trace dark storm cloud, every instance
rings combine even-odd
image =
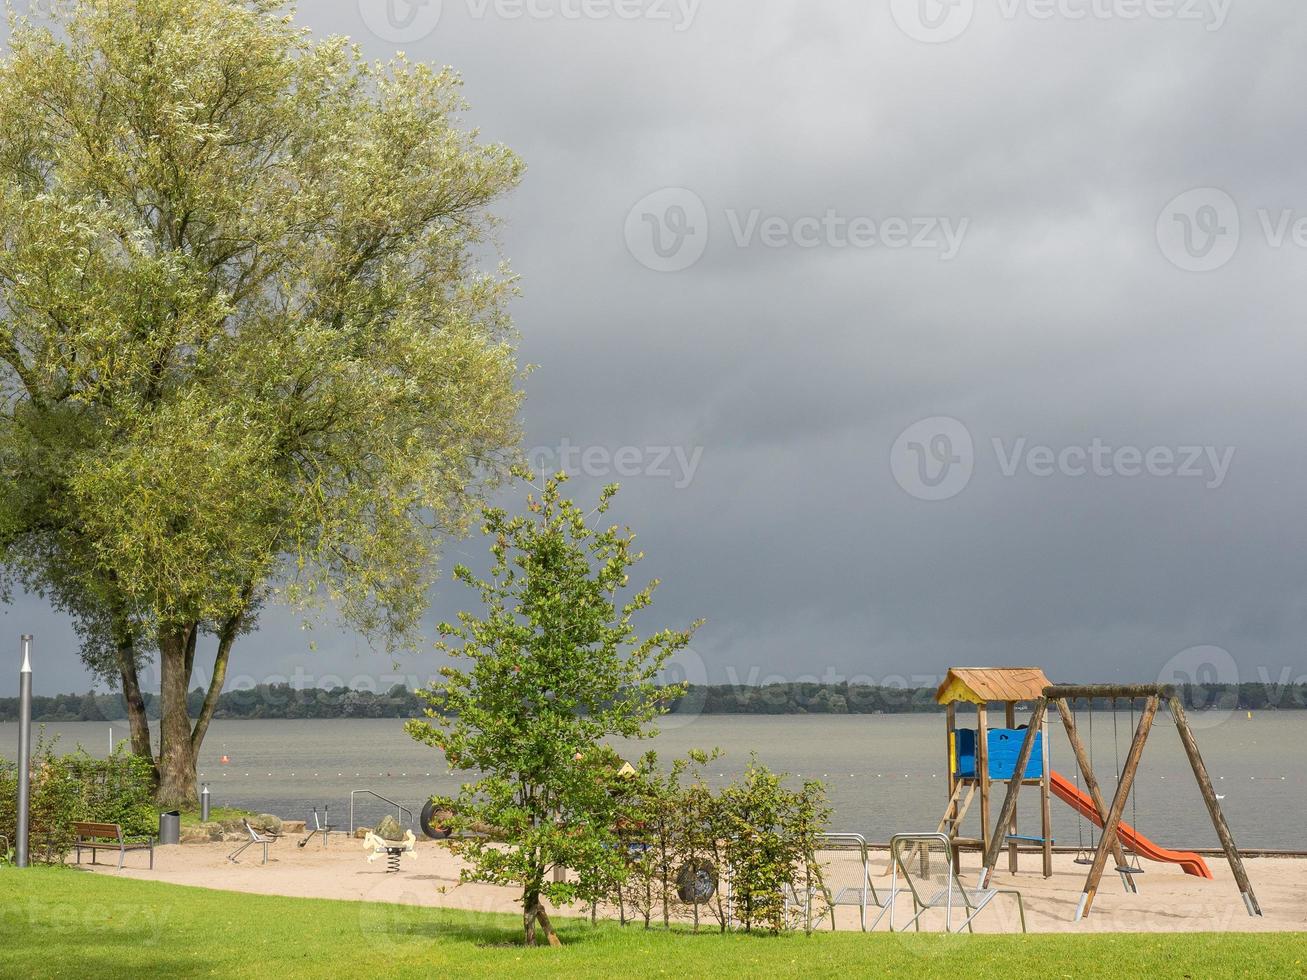
[[[306,5],[299,18],[320,33],[348,33],[379,59],[396,49],[462,69],[475,125],[521,152],[530,170],[505,208],[501,240],[524,288],[515,309],[524,360],[541,365],[527,385],[526,448],[596,450],[573,486],[583,496],[612,478],[624,483],[616,514],[639,530],[647,574],[663,578],[657,625],[708,618],[695,646],[712,678],[929,675],[953,663],[1036,663],[1069,680],[1151,679],[1181,650],[1206,643],[1229,649],[1247,681],[1261,668],[1306,673],[1307,559],[1301,513],[1307,470],[1300,447],[1307,337],[1301,329],[1307,249],[1268,237],[1283,209],[1307,216],[1300,93],[1307,87],[1307,10],[1270,0],[1231,5],[1221,23],[1165,17],[1074,16],[1078,10],[1126,11],[1130,4],[1060,2],[1046,21],[1015,0],[977,5],[970,24],[948,44],[915,41],[895,25],[903,4],[704,2],[684,21],[565,18],[566,0],[542,0],[516,20],[511,6],[444,0],[435,30],[397,43],[370,31],[383,9],[337,0]],[[236,652],[233,673],[321,678],[389,674],[393,663],[325,623],[305,634],[294,615],[274,610]],[[1159,244],[1159,216],[1182,191],[1211,187],[1226,192],[1238,210],[1238,250],[1210,272],[1185,272]],[[972,441],[969,481],[947,500],[921,500],[891,470],[891,447],[912,422],[956,418]],[[701,200],[707,232],[700,258],[679,272],[657,272],[639,261],[649,243],[628,241],[628,212],[645,196],[672,186]],[[1114,450],[1234,449],[1225,476],[1133,473],[1129,452],[1100,475],[1003,466],[1016,447],[1090,448],[1096,440]],[[22,598],[3,616],[9,632],[37,631],[50,661],[37,686],[49,692],[86,685],[60,618]],[[940,247],[852,246],[844,239],[855,218],[873,222],[878,234],[930,218],[964,232],[952,259]],[[1204,199],[1183,215],[1196,235],[1230,216]],[[447,582],[437,591],[429,624],[451,615],[467,597]],[[445,565],[483,552],[476,539],[451,543]],[[430,674],[432,657],[400,658],[399,673]],[[760,229],[772,219],[784,244],[768,246]],[[816,244],[796,243],[816,222]]]

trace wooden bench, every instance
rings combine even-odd
[[[101,849],[117,851],[119,855],[118,870],[122,869],[125,856],[128,851],[149,849],[150,869],[153,869],[153,856],[154,842],[152,838],[142,841],[125,841],[120,825],[111,823],[89,822],[73,822],[73,829],[76,836],[76,861],[80,864],[82,848],[90,850],[92,855],[91,863],[95,864],[96,852]]]

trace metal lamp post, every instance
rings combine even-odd
[[[19,739],[18,765],[17,836],[15,848],[16,865],[21,868],[28,867],[31,741],[32,687],[32,671],[30,659],[31,635],[22,635],[21,640],[23,660],[20,672],[20,700]]]

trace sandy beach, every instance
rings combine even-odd
[[[1228,865],[1220,858],[1208,858],[1214,881],[1184,875],[1176,866],[1145,862],[1137,894],[1127,894],[1114,873],[1105,874],[1091,915],[1078,924],[1072,918],[1084,884],[1086,868],[1075,864],[1071,854],[1056,854],[1052,878],[1040,875],[1037,856],[1023,857],[1023,872],[1009,875],[1005,858],[992,884],[1021,891],[1029,932],[1112,932],[1307,931],[1307,860],[1284,858],[1246,859],[1248,872],[1265,915],[1251,918],[1245,911]],[[228,842],[156,847],[154,870],[145,870],[146,856],[133,853],[120,873],[112,866],[96,865],[95,873],[240,892],[461,909],[472,915],[518,911],[513,890],[488,885],[459,883],[459,863],[442,842],[420,841],[415,854],[404,857],[399,873],[386,874],[384,858],[369,864],[361,841],[335,836],[325,848],[315,839],[301,850],[292,836],[273,844],[266,866],[257,845],[247,850],[236,865],[225,858],[235,845]],[[974,923],[978,932],[1005,932],[1019,929],[1014,901],[1002,895]],[[884,901],[890,890],[886,853],[872,853],[872,883]],[[835,917],[838,929],[858,929],[858,908],[841,905]],[[963,881],[974,886],[979,856],[964,854]],[[900,924],[910,915],[911,897],[903,892],[897,901],[895,915]],[[361,927],[372,929],[371,918],[385,915],[373,909],[361,914]],[[922,920],[928,930],[942,927],[942,912]],[[885,916],[876,931],[889,927]]]

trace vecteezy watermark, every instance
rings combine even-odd
[[[1240,675],[1237,664],[1230,652],[1218,646],[1196,645],[1181,651],[1166,661],[1158,675],[1158,683],[1187,689],[1182,692],[1182,700],[1195,710],[1188,712],[1191,727],[1197,729],[1214,727],[1227,720],[1238,705]]]
[[[1166,204],[1156,222],[1156,237],[1163,255],[1176,266],[1187,271],[1203,272],[1218,269],[1229,262],[1237,250],[1240,238],[1240,219],[1238,207],[1230,194],[1217,188],[1201,187],[1182,192]]]
[[[67,902],[37,900],[34,896],[23,903],[15,897],[0,909],[0,926],[10,935],[25,935],[35,941],[57,942],[54,936],[62,934],[65,941],[94,942],[97,935],[131,931],[134,943],[146,946],[157,946],[166,936],[173,917],[171,905],[117,901],[112,904],[91,901]]]
[[[706,664],[702,657],[693,647],[688,646],[679,650],[665,663],[658,680],[660,685],[682,684],[688,685],[687,693],[676,703],[674,710],[661,718],[658,725],[661,731],[675,730],[690,725],[701,715],[706,702],[707,693],[705,689],[708,679]]]
[[[675,32],[683,32],[691,26],[698,12],[701,0],[465,0],[470,15],[477,20],[493,16],[506,20],[530,19],[535,20],[610,20],[663,22],[671,25]]]
[[[1212,187],[1200,187],[1183,192],[1167,203],[1156,221],[1156,237],[1163,255],[1177,267],[1187,271],[1206,272],[1221,268],[1234,257],[1240,246],[1245,225],[1236,200],[1226,191]],[[1294,208],[1276,208],[1262,207],[1255,210],[1253,225],[1267,247],[1274,249],[1293,247],[1307,252],[1307,215]]]
[[[600,445],[578,446],[563,438],[558,446],[537,446],[527,452],[527,459],[533,470],[547,472],[565,471],[570,475],[582,475],[595,478],[619,477],[624,478],[643,477],[672,480],[676,490],[688,487],[693,480],[703,456],[704,446],[661,445],[655,446],[621,446],[614,450]]]
[[[1039,22],[1118,21],[1131,22],[1140,20],[1169,21],[1198,24],[1209,32],[1221,29],[1226,23],[1233,0],[996,0],[997,13],[1005,21],[1027,20]],[[965,32],[973,21],[976,7],[975,0],[891,0],[890,11],[896,26],[910,38],[925,43],[938,44],[954,40]]]
[[[697,15],[700,0],[460,0],[470,19],[479,20],[598,21],[608,20],[666,22],[678,33],[688,29]],[[390,42],[409,43],[428,37],[436,28],[442,15],[442,0],[358,0],[359,9],[365,24],[377,37]],[[34,0],[35,3],[54,4],[64,0]]]
[[[935,252],[942,262],[955,259],[965,241],[970,219],[936,215],[891,215],[879,217],[843,213],[828,207],[822,213],[789,217],[755,208],[741,209],[730,207],[722,209],[722,221],[735,248],[861,249],[924,250]],[[709,241],[711,223],[707,206],[699,195],[685,187],[666,187],[642,197],[627,213],[623,232],[629,252],[644,266],[658,272],[676,272],[690,267],[702,257]]]
[[[358,0],[359,11],[367,28],[380,39],[394,43],[410,43],[428,37],[436,28],[442,15],[442,0]]]
[[[921,420],[905,428],[892,445],[890,453],[891,470],[900,487],[918,499],[931,501],[949,499],[964,490],[971,478],[975,462],[974,442],[965,424],[951,417],[938,416]]]
[[[809,215],[791,219],[778,215],[764,215],[760,209],[755,208],[742,213],[734,209],[726,209],[725,214],[735,246],[744,249],[758,243],[767,248],[795,247],[799,248],[864,249],[879,246],[890,249],[914,248],[937,251],[943,261],[950,261],[959,253],[970,221],[964,217],[956,221],[946,216],[891,216],[878,220],[868,216],[846,216],[828,207],[820,217]]]
[[[1006,478],[1025,476],[1036,478],[1135,478],[1139,477],[1199,479],[1207,489],[1219,489],[1229,474],[1236,448],[1199,445],[1114,445],[1097,436],[1087,443],[1057,446],[1035,443],[1023,436],[1012,439],[994,437],[989,440],[999,475]],[[955,418],[939,416],[916,421],[901,432],[890,449],[890,469],[898,485],[912,496],[929,502],[955,497],[969,484],[978,460],[970,429]]]
[[[688,268],[697,262],[707,248],[709,229],[707,209],[702,199],[691,190],[681,187],[667,187],[648,194],[631,207],[626,218],[624,232],[626,244],[632,256],[645,267],[660,272],[675,272]]]

